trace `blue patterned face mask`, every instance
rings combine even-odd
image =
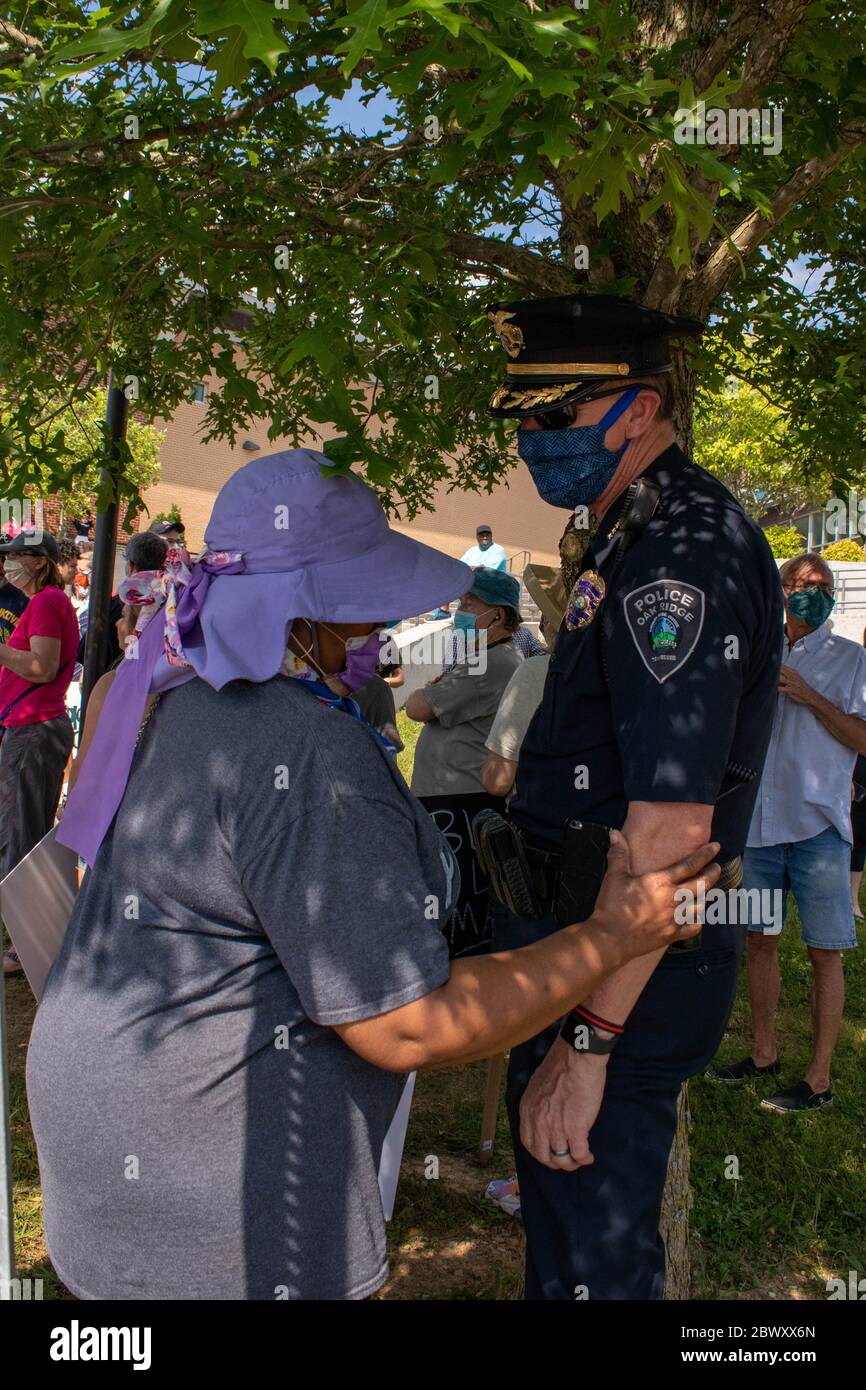
[[[518,454],[527,465],[539,495],[550,505],[569,509],[594,502],[602,494],[612,478],[625,451],[626,445],[617,450],[609,450],[604,443],[605,433],[639,394],[639,388],[633,388],[615,403],[597,424],[554,430],[519,430],[517,437]]]

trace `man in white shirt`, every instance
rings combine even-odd
[[[811,1004],[814,1053],[802,1081],[761,1102],[764,1107],[784,1114],[819,1108],[831,1102],[830,1066],[844,1007],[843,951],[857,946],[849,879],[852,836],[850,810],[852,774],[857,755],[866,753],[866,651],[858,644],[834,633],[827,621],[834,604],[832,570],[820,555],[807,553],[785,562],[780,571],[785,598],[787,643],[780,674],[778,706],[744,857],[744,889],[760,889],[762,901],[779,906],[752,915],[748,940],[748,981],[753,1020],[753,1054],[712,1074],[719,1081],[738,1081],[748,1076],[779,1074],[780,1069],[775,1038],[775,1014],[780,991],[778,937],[784,923],[787,891],[793,892],[813,973]]]
[[[473,568],[483,566],[504,572],[507,564],[506,552],[501,545],[494,543],[492,530],[489,525],[483,524],[476,528],[476,544],[468,548],[460,559]]]

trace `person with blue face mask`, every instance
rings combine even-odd
[[[514,838],[511,863],[523,862],[533,891],[494,905],[494,946],[503,949],[539,941],[589,911],[610,830],[623,830],[636,864],[651,870],[672,844],[684,848],[713,830],[726,889],[736,885],[777,698],[782,607],[777,571],[764,536],[722,484],[691,461],[676,440],[674,383],[689,379],[671,344],[700,335],[701,323],[606,295],[573,295],[491,304],[487,314],[505,352],[505,377],[489,404],[492,418],[517,421],[516,450],[543,501],[568,516],[559,549],[566,606],[538,709],[523,739],[508,814]],[[663,953],[616,973],[556,1026],[511,1051],[507,1097],[527,1247],[525,1295],[528,1299],[658,1299],[664,1296],[665,1256],[658,1221],[682,1083],[712,1061],[730,1014],[747,927],[729,920],[704,927],[696,950]],[[525,917],[510,909],[518,900],[535,911]]]
[[[744,887],[777,902],[778,912],[770,929],[757,920],[749,931],[747,961],[753,1035],[752,1053],[733,1064],[716,1068],[712,1079],[727,1083],[778,1076],[782,1070],[774,1022],[780,987],[778,958],[779,938],[785,923],[788,889],[793,893],[812,972],[813,1055],[800,1080],[762,1099],[762,1108],[784,1115],[822,1108],[831,1102],[830,1068],[844,1009],[843,952],[857,946],[849,877],[852,843],[851,788],[857,756],[866,754],[866,652],[861,645],[831,630],[829,619],[835,605],[833,571],[819,554],[807,553],[786,561],[779,571],[786,601],[785,647],[779,682],[778,710],[744,857]]]
[[[481,770],[486,757],[486,741],[506,686],[524,660],[512,637],[521,622],[519,613],[520,585],[513,576],[481,565],[474,570],[471,590],[463,594],[454,617],[455,664],[423,688],[410,693],[404,710],[409,718],[424,725],[416,745],[411,788],[419,796],[463,795],[482,792]]]

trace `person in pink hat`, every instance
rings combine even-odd
[[[218,496],[206,534],[208,548],[140,634],[136,659],[121,663],[58,834],[91,863],[36,1017],[28,1058],[28,1093],[41,1170],[47,1245],[58,1275],[79,1299],[362,1299],[387,1279],[385,1225],[376,1172],[406,1071],[490,1055],[537,1032],[626,959],[695,932],[673,924],[676,888],[693,890],[714,845],[647,881],[631,878],[624,846],[617,843],[593,919],[526,950],[451,963],[443,931],[458,893],[456,862],[434,823],[409,790],[381,740],[332,684],[358,689],[378,661],[385,619],[416,614],[467,591],[468,568],[391,529],[372,491],[313,451],[295,450],[256,460],[233,476]]]

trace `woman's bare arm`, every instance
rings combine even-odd
[[[419,1000],[377,1017],[338,1026],[335,1031],[363,1058],[384,1069],[400,1072],[480,1059],[526,1040],[549,1026],[629,960],[695,934],[699,926],[688,915],[689,925],[675,925],[674,908],[683,902],[684,891],[697,901],[701,885],[706,890],[718,879],[719,867],[709,864],[719,845],[705,845],[669,869],[632,877],[628,871],[628,853],[624,838],[614,831],[606,876],[594,911],[588,922],[565,928],[542,941],[519,950],[454,962],[448,981]]]
[[[87,703],[81,739],[76,757],[71,766],[69,773],[67,791],[71,792],[75,784],[85,757],[93,739],[104,702],[115,678],[115,671],[108,671],[101,676],[94,686]]]

